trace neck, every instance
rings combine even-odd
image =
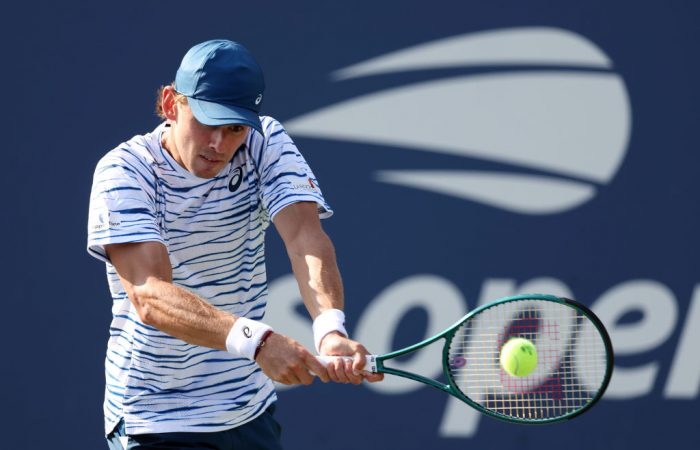
[[[184,166],[179,156],[179,153],[174,150],[176,147],[172,141],[172,137],[171,133],[172,129],[172,126],[168,126],[162,134],[161,139],[161,145],[171,156],[180,166],[185,167]]]
[[[175,156],[172,150],[171,139],[171,128],[169,125],[164,131],[161,136],[161,144],[164,149],[174,158],[175,158]]]

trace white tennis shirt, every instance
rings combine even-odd
[[[302,201],[316,202],[322,219],[332,214],[321,193],[312,171],[280,123],[269,117],[261,117],[264,133],[250,132],[245,144],[218,176],[212,179],[199,178],[182,168],[161,145],[161,136],[166,127],[163,123],[151,133],[133,138],[107,153],[96,166],[91,194],[88,224],[88,253],[106,262],[108,282],[112,297],[112,319],[106,358],[105,429],[108,434],[123,416],[127,434],[218,431],[238,426],[255,418],[276,398],[273,385],[254,362],[234,357],[227,352],[189,344],[141,322],[104,250],[106,244],[153,241],[166,245],[172,267],[173,283],[191,291],[220,309],[252,319],[262,319],[266,304],[266,276],[264,252],[264,233],[274,215],[287,205]]]

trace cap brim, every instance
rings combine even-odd
[[[262,126],[257,112],[248,109],[230,105],[215,103],[188,97],[188,103],[193,114],[199,122],[206,125],[215,126],[235,124],[246,125],[256,130],[262,134]]]

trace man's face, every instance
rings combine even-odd
[[[165,139],[166,148],[180,165],[193,174],[201,178],[213,178],[225,167],[246,139],[250,128],[243,125],[208,126],[202,124],[196,120],[187,104],[176,102],[173,107],[177,109],[176,119],[171,121],[171,126]]]

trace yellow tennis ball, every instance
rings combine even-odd
[[[538,360],[536,348],[532,342],[524,338],[512,338],[501,348],[500,362],[503,369],[509,374],[513,376],[523,377],[528,375],[536,368]]]

